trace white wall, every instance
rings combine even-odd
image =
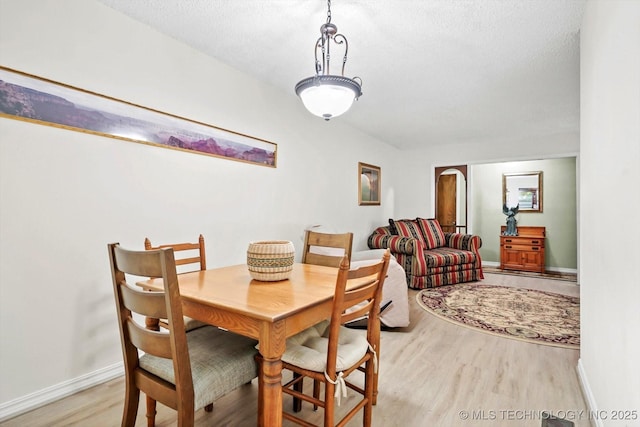
[[[195,239],[201,232],[206,238],[209,267],[245,262],[247,242],[257,239],[287,239],[299,248],[304,227],[313,223],[355,232],[354,250],[366,249],[366,239],[374,227],[394,216],[394,183],[392,173],[397,149],[343,125],[338,119],[325,123],[306,112],[292,90],[286,93],[260,83],[94,1],[66,0],[63,12],[57,0],[0,0],[0,61],[1,65],[151,108],[265,139],[278,144],[278,165],[275,169],[149,146],[8,119],[0,119],[0,402],[7,402],[122,361],[105,245],[116,240],[127,247],[142,249],[145,236],[158,243]],[[358,161],[382,167],[382,205],[377,207],[357,205]]]
[[[615,426],[639,426],[639,420],[613,421],[611,411],[626,410],[640,411],[640,284],[637,265],[640,259],[639,232],[635,219],[640,209],[639,189],[640,177],[640,1],[592,1],[587,4],[581,31],[581,169],[580,177],[581,223],[580,230],[581,252],[581,347],[580,370],[589,392],[588,399],[593,409],[607,411],[609,418],[598,425]]]
[[[395,180],[398,184],[396,188],[396,214],[400,217],[433,217],[435,213],[435,207],[433,203],[435,190],[434,171],[435,166],[445,166],[465,164],[476,164],[564,157],[576,157],[579,150],[579,133],[533,136],[521,141],[489,141],[480,139],[463,144],[444,144],[417,150],[401,152],[402,175]],[[470,216],[467,222],[471,223],[474,207],[469,199],[468,211]],[[474,188],[470,179],[468,190],[469,194],[483,190]]]

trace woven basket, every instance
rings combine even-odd
[[[247,264],[250,275],[253,279],[261,281],[280,281],[288,278],[293,268],[295,251],[294,244],[290,241],[257,241],[255,242],[250,242],[247,251]]]

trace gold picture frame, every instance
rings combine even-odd
[[[145,107],[5,67],[0,65],[0,118],[13,119],[154,146],[275,168],[277,164],[277,145],[269,141]]]
[[[504,173],[502,178],[503,184],[503,205],[510,207],[520,206],[518,212],[523,213],[528,212],[543,213],[543,171],[534,171],[532,172]]]
[[[358,205],[381,205],[381,168],[370,164],[359,162],[358,165]]]

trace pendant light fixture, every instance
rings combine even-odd
[[[354,101],[362,95],[361,86],[363,81],[358,77],[350,78],[344,77],[344,70],[347,59],[348,43],[345,36],[337,33],[337,26],[331,23],[331,0],[328,0],[327,22],[320,27],[321,35],[315,45],[315,61],[316,75],[306,78],[297,83],[295,87],[296,92],[309,112],[326,120],[339,116],[348,111]],[[344,54],[341,75],[332,75],[330,72],[331,44],[338,45],[344,44]]]

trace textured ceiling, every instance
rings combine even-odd
[[[363,95],[345,115],[334,119],[343,121],[400,148],[410,149],[422,146],[494,140],[515,140],[529,136],[542,136],[579,130],[579,29],[586,0],[333,0],[332,21],[349,40],[349,56],[345,72],[347,77],[360,76],[363,81]],[[236,68],[283,90],[286,95],[296,97],[293,87],[300,80],[314,73],[313,45],[326,18],[326,2],[317,0],[98,0],[105,4]]]

